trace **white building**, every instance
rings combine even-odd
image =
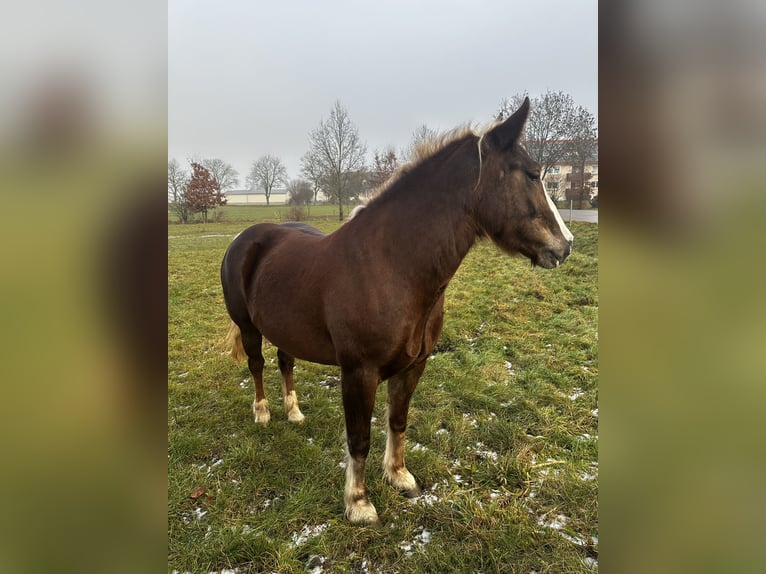
[[[223,192],[227,200],[227,205],[267,205],[265,192],[261,189],[247,189],[243,190],[230,190]],[[288,199],[287,189],[283,188],[273,188],[269,198],[269,205],[283,205],[287,203]]]

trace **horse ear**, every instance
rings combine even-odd
[[[509,148],[519,140],[523,131],[528,116],[530,105],[529,97],[526,97],[524,101],[515,113],[503,122],[499,124],[487,133],[489,140],[496,148],[500,150]]]

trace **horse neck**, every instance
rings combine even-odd
[[[472,193],[479,174],[478,155],[474,136],[449,145],[402,177],[388,193],[390,197],[382,198],[369,206],[368,220],[370,227],[379,237],[383,236],[390,247],[387,251],[396,255],[394,265],[398,272],[427,290],[443,288],[449,281],[476,240],[478,233],[471,212]]]

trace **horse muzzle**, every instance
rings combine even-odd
[[[543,250],[537,257],[532,259],[532,264],[548,269],[552,269],[561,265],[569,256],[572,250],[572,240],[564,241],[562,246]]]

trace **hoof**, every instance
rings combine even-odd
[[[288,420],[293,423],[301,423],[305,421],[305,417],[300,410],[296,408],[291,411],[288,415]]]
[[[361,526],[381,527],[381,525],[377,512],[373,504],[369,502],[360,501],[347,508],[345,512],[346,517],[351,523]]]
[[[262,400],[253,402],[253,408],[254,418],[255,422],[260,424],[264,426],[268,425],[270,418],[269,406],[267,398]]]
[[[417,487],[399,491],[405,498],[411,499],[418,498],[421,494],[420,488]]]
[[[408,498],[415,498],[420,496],[420,489],[415,478],[406,468],[402,467],[398,471],[392,472],[384,470],[384,476],[388,482],[404,496]]]

